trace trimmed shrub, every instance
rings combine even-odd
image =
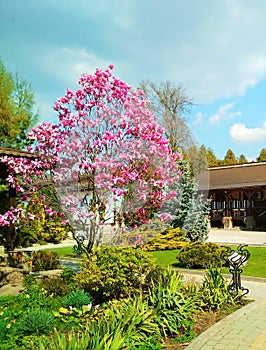
[[[70,293],[71,289],[70,287],[62,277],[54,276],[43,279],[41,282],[41,287],[46,291],[48,295],[60,296],[64,296],[69,293]]]
[[[157,219],[153,219],[150,223],[146,223],[138,226],[139,227],[133,228],[128,228],[125,233],[120,234],[117,243],[121,246],[127,246],[140,247],[147,244],[148,243],[162,232],[165,230],[166,226],[161,223],[162,222]]]
[[[222,249],[214,243],[209,243],[195,242],[189,244],[181,249],[177,257],[180,267],[191,268],[206,268],[210,266],[210,265],[215,266],[221,266],[223,263],[221,256]]]
[[[16,225],[16,231],[15,246],[21,246],[25,247],[37,243],[44,244],[48,242],[51,243],[58,243],[66,238],[68,231],[67,226],[62,225],[62,218],[58,216],[51,217],[46,211],[41,199],[40,199],[36,193],[31,199],[28,204],[27,208],[25,208],[27,213],[30,213],[36,216],[35,220],[28,219],[27,216]]]
[[[97,249],[92,257],[83,263],[81,271],[75,276],[75,280],[79,289],[83,289],[89,293],[97,303],[100,303],[112,299],[118,299],[132,295],[140,292],[140,290],[145,283],[145,279],[149,272],[153,268],[154,262],[149,253],[144,250],[139,248],[123,248],[102,246]]]
[[[187,245],[189,243],[185,241],[186,233],[182,232],[183,231],[179,228],[174,228],[170,227],[165,230],[159,235],[158,235],[148,243],[145,245],[147,249],[151,251],[158,250],[168,250],[179,249]]]

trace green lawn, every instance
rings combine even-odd
[[[247,264],[243,269],[242,275],[247,276],[266,278],[266,247],[258,247],[248,246],[247,248],[250,253],[250,257]],[[163,267],[174,266],[177,261],[176,257],[178,253],[178,250],[168,250],[166,251],[156,251],[150,252],[155,259],[158,265]],[[63,248],[54,248],[49,250],[57,252],[60,256],[69,257],[74,257],[73,251],[73,247],[65,247]],[[229,273],[228,268],[224,268],[223,271],[225,273]],[[230,248],[236,249],[235,245]]]
[[[248,246],[247,248],[250,253],[250,257],[248,261],[246,266],[243,267],[243,271],[242,275],[256,277],[266,278],[266,247],[260,247]],[[155,251],[151,253],[155,257],[156,261],[160,266],[165,267],[170,266],[174,266],[177,262],[176,256],[178,255],[178,250],[173,250],[169,251]],[[224,268],[223,270],[224,274],[229,272],[228,268]],[[233,249],[236,249],[236,246],[229,246]]]
[[[73,247],[61,247],[59,248],[49,248],[49,251],[52,251],[57,253],[62,257],[69,257],[74,258],[75,256],[73,252]]]

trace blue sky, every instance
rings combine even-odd
[[[58,97],[63,96],[66,88],[77,88],[76,82],[82,72],[93,72],[96,67],[106,68],[111,63],[115,65],[114,74],[136,88],[140,81],[148,79],[158,83],[168,80],[183,86],[187,94],[196,104],[190,111],[188,123],[198,142],[213,149],[218,158],[223,158],[230,147],[238,157],[242,153],[250,160],[255,159],[266,145],[266,45],[265,37],[266,27],[266,1],[260,0],[123,0],[0,0],[0,56],[9,71],[20,73],[32,86],[40,112],[40,121],[56,122],[56,115],[51,107]]]

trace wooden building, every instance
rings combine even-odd
[[[266,162],[255,163],[251,163],[214,167],[208,168],[207,172],[203,173],[196,177],[199,186],[199,190],[205,192],[208,197],[212,199],[210,218],[212,227],[224,227],[229,228],[237,226],[249,229],[266,229]]]

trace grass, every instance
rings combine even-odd
[[[248,276],[259,277],[266,278],[266,268],[265,270],[266,262],[266,247],[250,247],[252,246],[246,248],[250,251],[250,257],[246,266],[243,267],[243,275]]]
[[[76,257],[73,251],[73,247],[71,246],[67,247],[53,248],[49,248],[49,251],[52,251],[57,253],[61,256],[59,257],[67,257],[74,258]]]
[[[260,247],[248,246],[247,248],[250,253],[250,257],[246,266],[243,267],[243,271],[242,276],[248,276],[266,278],[266,268],[265,270],[266,262],[266,247]],[[177,261],[176,257],[179,251],[177,250],[168,250],[164,251],[154,251],[150,254],[155,258],[157,264],[163,267],[174,266]],[[73,253],[73,247],[63,247],[61,248],[57,248],[49,249],[50,251],[54,251],[58,253],[62,257],[70,257],[72,258],[76,256]],[[229,273],[228,268],[224,268],[223,271],[225,273]],[[236,246],[230,246],[232,249],[236,249]]]
[[[246,266],[243,267],[243,271],[242,276],[250,276],[255,277],[266,278],[266,268],[265,270],[266,262],[266,247],[260,247],[248,246],[247,248],[250,253],[250,257],[248,261]],[[156,260],[157,264],[163,267],[176,266],[177,261],[176,257],[178,254],[179,250],[172,250],[168,251],[156,251],[152,252],[152,254]],[[223,273],[229,273],[228,268],[223,268]],[[229,246],[233,249],[237,249],[237,246]]]

